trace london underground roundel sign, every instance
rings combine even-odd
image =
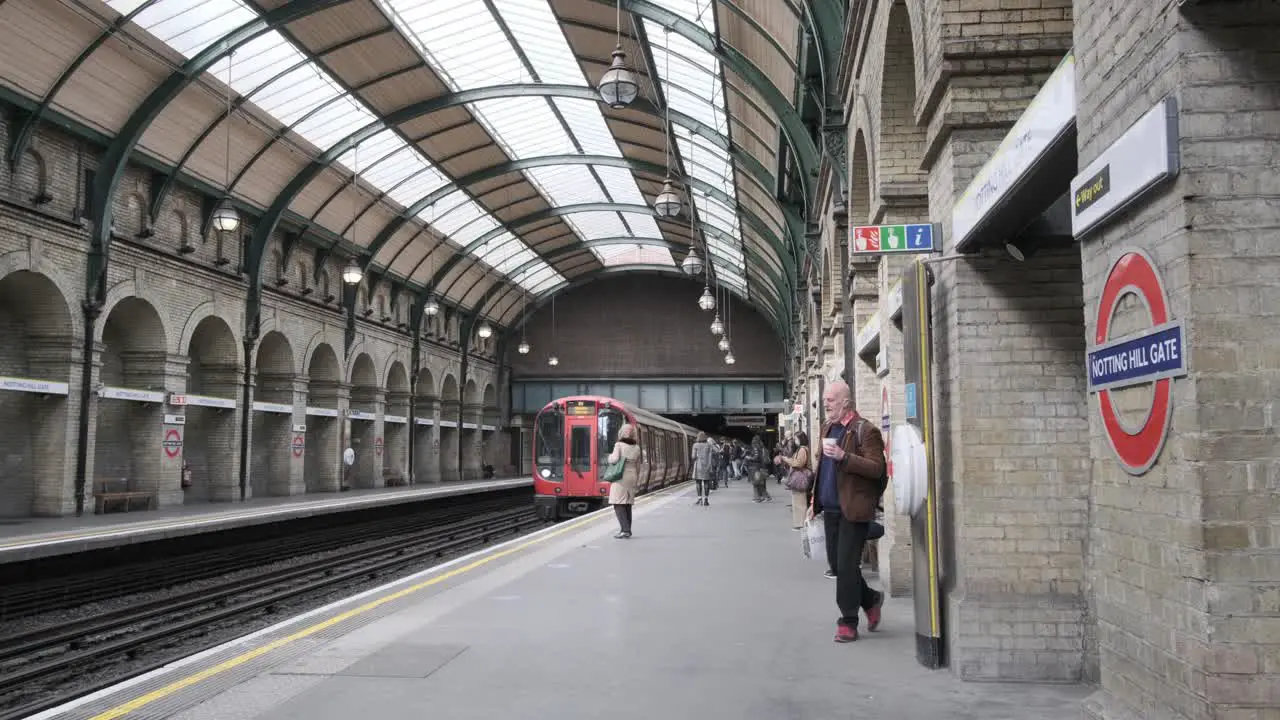
[[[1158,458],[1168,434],[1172,417],[1172,378],[1187,375],[1186,347],[1183,323],[1170,318],[1168,299],[1158,271],[1148,255],[1140,250],[1125,252],[1111,267],[1099,301],[1094,344],[1089,348],[1087,358],[1089,391],[1098,393],[1098,405],[1106,436],[1122,468],[1130,474],[1140,475],[1148,471]],[[1120,300],[1131,294],[1144,305],[1151,319],[1151,327],[1113,339],[1110,331]],[[1151,405],[1141,423],[1129,421],[1121,415],[1112,396],[1112,390],[1147,383],[1153,384]]]

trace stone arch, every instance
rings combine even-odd
[[[483,406],[487,408],[497,408],[497,397],[495,385],[490,382],[485,384],[482,395]]]
[[[337,333],[331,333],[327,328],[313,334],[307,344],[303,355],[304,367],[308,368],[308,376],[310,373],[309,368],[314,355],[321,346],[327,346],[327,352],[336,353],[334,348],[342,346],[342,337]],[[332,379],[336,382],[340,381],[343,375],[340,371]],[[280,327],[276,328],[287,334],[287,329]]]
[[[447,403],[450,402],[456,403],[460,400],[457,380],[453,374],[450,372],[445,375],[441,385],[440,396],[440,400]]]
[[[155,311],[156,304],[147,298],[145,293],[139,292],[133,280],[127,280],[116,284],[108,289],[107,296],[102,308],[101,317],[105,318],[109,317],[118,305],[127,301],[139,301],[145,303],[155,315],[156,319],[159,323],[159,331],[167,338],[171,334],[165,324],[164,316]],[[100,322],[95,329],[95,341],[103,342],[106,326],[106,322]]]
[[[474,379],[469,378],[466,383],[463,398],[464,404],[471,405],[479,405],[481,400],[480,391]]]
[[[392,371],[397,364],[402,365],[401,369],[405,373],[406,381],[405,389],[407,390],[408,386],[408,368],[410,364],[409,360],[402,348],[395,346],[387,356],[381,376],[384,380],[384,386],[390,389],[389,380]]]
[[[365,352],[360,352],[354,356],[350,371],[349,382],[354,387],[375,388],[379,385],[377,372],[371,356]]]
[[[222,372],[228,369],[235,371],[240,368],[238,343],[231,325],[218,315],[209,312],[193,328],[190,336],[184,343],[188,358],[188,392],[199,394],[210,394],[224,396],[222,392],[206,392],[205,384],[208,379],[205,375],[207,371]],[[233,374],[227,381],[233,385],[240,379]]]
[[[56,287],[58,297],[69,314],[69,333],[74,337],[83,338],[83,313],[70,312],[71,298],[77,297],[76,284],[72,283],[60,269],[44,255],[33,255],[27,250],[20,250],[0,255],[0,283],[10,275],[23,271],[27,271],[40,276],[52,283]]]
[[[232,342],[238,347],[240,343],[239,329],[236,327],[237,323],[228,323],[217,311],[217,302],[209,301],[199,306],[191,312],[180,336],[179,346],[180,352],[190,348],[197,329],[203,324],[205,320],[211,317],[222,319],[232,334]]]
[[[70,430],[72,417],[66,397],[4,392],[0,408],[0,422],[6,430],[0,437],[0,517],[62,513],[63,497],[68,497],[74,462],[74,444]],[[0,367],[5,375],[70,384],[77,364],[72,362],[80,342],[72,336],[74,314],[63,292],[54,279],[32,270],[17,270],[0,275]]]
[[[124,199],[125,212],[117,215],[124,227],[118,228],[126,234],[132,236],[138,236],[144,234],[149,228],[150,215],[148,203],[140,191],[129,192]]]
[[[189,247],[189,226],[186,213],[174,207],[168,213],[170,226],[173,228],[175,244],[181,248]]]
[[[430,369],[426,367],[422,367],[419,372],[416,384],[416,396],[424,398],[434,398],[436,395],[436,389],[433,375]]]
[[[850,224],[870,224],[875,192],[871,180],[874,167],[867,146],[866,135],[860,127],[855,133],[851,147],[852,156],[849,165],[850,185],[848,203]]]
[[[34,148],[29,148],[24,154],[15,170],[14,186],[19,194],[20,199],[35,205],[39,205],[52,199],[48,192],[48,167],[43,153]]]
[[[404,364],[397,359],[391,363],[386,377],[385,386],[388,392],[408,393],[409,389],[408,374]]]
[[[832,282],[836,272],[832,267],[839,264],[833,261],[831,247],[829,243],[823,250],[822,266],[820,270],[821,284],[821,302],[822,302],[820,319],[829,317],[836,312],[835,294],[833,286],[838,287],[838,283]]]
[[[272,329],[264,334],[259,344],[256,357],[255,368],[260,375],[264,373],[275,375],[289,375],[295,373],[295,364],[294,353],[291,342],[285,334],[278,330]]]
[[[104,315],[106,320],[102,323],[99,340],[104,346],[100,376],[104,384],[140,389],[160,386],[164,379],[159,371],[142,371],[132,364],[127,362],[128,356],[142,354],[165,354],[169,347],[162,317],[151,302],[138,296],[128,296],[109,304],[110,309]]]
[[[310,348],[307,355],[307,373],[312,383],[325,382],[338,383],[342,376],[337,354],[331,345],[327,342],[319,341]]]
[[[915,121],[915,109],[920,69],[917,62],[917,33],[913,32],[914,25],[906,0],[894,0],[889,6],[885,22],[884,53],[880,86],[879,163],[877,177],[877,183],[924,183],[928,178],[921,168],[924,157],[926,130]]]

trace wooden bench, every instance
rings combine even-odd
[[[146,510],[153,509],[155,501],[155,493],[147,491],[130,490],[128,480],[98,480],[94,484],[95,514],[103,514],[110,512],[109,508],[113,506],[118,507],[123,506],[123,510],[127,512],[132,509],[136,501],[140,501]]]
[[[388,468],[384,468],[382,472],[385,487],[391,487],[404,486],[408,485],[408,480],[404,472],[400,469]]]

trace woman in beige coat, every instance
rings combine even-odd
[[[638,484],[641,451],[637,443],[636,428],[628,422],[620,427],[618,438],[607,460],[610,465],[625,460],[626,464],[621,477],[618,482],[610,483],[609,502],[614,508],[619,524],[620,530],[614,537],[620,539],[631,538],[632,511]]]

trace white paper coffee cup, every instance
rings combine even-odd
[[[824,446],[829,447],[835,447],[837,444],[837,440],[834,438],[824,438],[822,442]]]

